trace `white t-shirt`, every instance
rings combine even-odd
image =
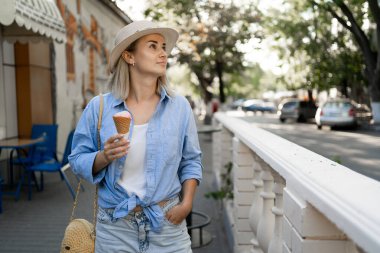
[[[130,195],[134,194],[141,199],[145,196],[145,189],[146,181],[144,171],[144,165],[146,150],[146,134],[148,126],[148,123],[141,125],[134,125],[133,129],[133,133],[127,157],[125,162],[124,167],[119,183],[128,193]]]

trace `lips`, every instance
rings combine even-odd
[[[156,64],[165,65],[168,63],[166,61],[164,62],[159,62]]]

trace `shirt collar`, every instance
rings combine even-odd
[[[125,102],[124,101],[124,100],[120,98],[115,98],[113,95],[113,93],[111,97],[113,98],[112,105],[112,107],[116,107]]]
[[[160,102],[161,102],[167,99],[170,100],[171,98],[167,93],[165,88],[161,86],[160,91]],[[111,97],[113,98],[112,105],[114,107],[116,107],[125,102],[124,101],[124,100],[120,98],[116,98],[113,96]]]
[[[160,94],[160,102],[161,102],[166,99],[171,100],[171,98],[167,93],[166,89],[162,86],[161,85]]]

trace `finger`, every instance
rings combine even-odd
[[[118,142],[115,142],[114,145],[118,147],[129,147],[130,143],[130,141],[126,139],[122,138],[124,139],[122,139]]]
[[[125,148],[129,147],[130,142],[128,141],[130,140],[125,140],[124,138],[119,141],[115,142],[114,142],[110,144],[109,145],[110,149],[113,149],[121,147],[125,147]]]
[[[169,213],[170,209],[166,214],[165,217],[166,215],[167,220],[169,220],[170,222],[171,216],[172,216],[170,212]]]
[[[104,155],[106,158],[106,160],[111,161],[115,160],[113,159],[111,150],[108,150],[104,149]]]
[[[122,146],[120,147],[114,148],[106,150],[106,154],[108,154],[108,155],[113,157],[113,159],[121,158],[122,157],[127,154],[129,150],[129,146]]]
[[[117,149],[112,150],[115,152],[111,155],[118,157],[116,158],[119,158],[125,155],[126,153],[127,155],[128,149],[124,148],[119,148]]]
[[[119,140],[123,138],[123,135],[121,134],[116,134],[112,136],[107,140],[107,143],[113,143],[117,140]]]
[[[124,153],[119,153],[119,154],[112,156],[115,158],[113,159],[118,159],[124,156],[126,154]]]

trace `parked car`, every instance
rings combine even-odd
[[[336,99],[328,101],[318,108],[315,117],[316,122],[318,129],[322,129],[324,125],[333,127],[342,126],[347,126],[356,127],[364,123],[369,123],[372,118],[372,114],[370,110],[367,105],[363,104],[359,104],[353,101],[346,99]]]
[[[306,101],[302,101],[298,99],[287,99],[285,100],[279,104],[278,108],[278,112],[279,118],[281,122],[285,122],[288,119],[293,119],[298,121],[299,122],[304,122],[315,117],[315,112],[316,114],[317,107],[314,102]]]
[[[273,102],[266,102],[262,100],[258,99],[249,99],[251,100],[246,100],[243,104],[242,109],[245,111],[260,112],[264,113],[265,112],[275,112],[276,110],[276,109]]]
[[[268,102],[264,102],[262,105],[262,109],[261,110],[262,112],[266,112],[275,113],[276,111],[276,107],[274,103],[275,102],[266,101]]]
[[[244,102],[242,107],[243,111],[254,111],[252,112],[260,111],[262,107],[262,105],[264,101],[259,99],[251,99],[244,101]]]
[[[231,107],[231,109],[237,110],[242,108],[243,107],[243,103],[247,100],[242,98],[240,99],[238,99],[233,102],[230,107]]]

